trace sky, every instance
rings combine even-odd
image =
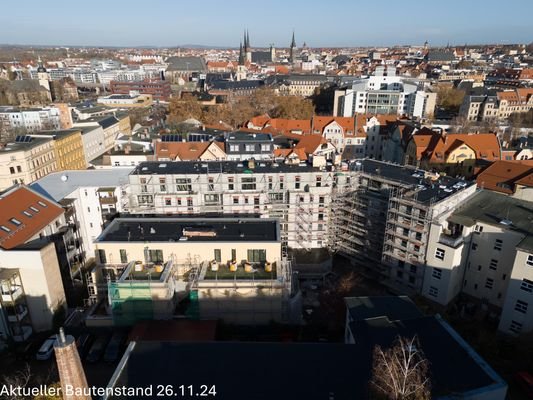
[[[276,47],[288,47],[294,29],[298,47],[305,43],[311,47],[379,46],[391,45],[420,44],[427,40],[433,46],[494,43],[529,43],[533,41],[533,0],[443,0],[270,0],[266,1],[210,0],[193,1],[173,0],[93,0],[89,1],[61,0],[48,1],[24,0],[19,3],[11,2],[9,8],[3,7],[0,17],[0,43],[71,46],[177,46],[189,44],[211,46],[238,47],[244,29],[249,29],[251,46],[266,47],[273,43]]]

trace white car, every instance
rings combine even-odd
[[[48,338],[47,338],[41,346],[36,354],[36,359],[42,361],[50,359],[54,351],[54,345],[58,342],[57,335],[52,335]],[[74,340],[74,338],[70,335],[66,335],[67,340]]]

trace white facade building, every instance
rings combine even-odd
[[[390,114],[406,115],[410,117],[425,118],[433,115],[436,99],[436,93],[428,92],[423,82],[409,78],[397,76],[395,68],[389,66],[386,74],[384,67],[377,67],[375,75],[360,79],[354,81],[351,88],[336,91],[334,107],[334,116],[352,117],[355,113]]]

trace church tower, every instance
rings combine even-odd
[[[250,63],[252,62],[252,54],[251,50],[249,34],[248,30],[245,30],[244,39],[244,46],[245,60]]]
[[[296,48],[295,35],[293,30],[292,39],[290,46],[289,60],[291,64],[294,63],[294,58],[295,54],[294,53]]]
[[[46,69],[43,65],[40,55],[38,59],[37,77],[39,84],[45,88],[49,91],[51,90],[50,85],[50,77]]]

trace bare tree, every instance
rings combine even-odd
[[[26,363],[24,367],[10,375],[5,376],[2,381],[3,385],[9,389],[12,388],[20,388],[22,389],[28,386],[32,376],[30,366]],[[7,394],[5,398],[8,400],[17,400],[21,398],[20,396],[16,395]]]
[[[372,377],[370,384],[372,391],[379,397],[383,396],[384,398],[394,400],[427,400],[431,399],[429,372],[429,363],[421,350],[416,336],[410,339],[398,337],[392,347],[385,350],[379,346],[374,347]]]

